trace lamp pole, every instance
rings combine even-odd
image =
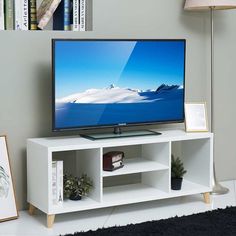
[[[213,88],[214,82],[214,7],[210,7],[211,23],[211,85],[210,83],[211,96],[210,100],[211,106],[211,132],[215,131],[214,130],[214,118],[213,120],[214,112],[214,86]],[[229,192],[229,189],[224,187],[217,182],[215,173],[215,158],[213,158],[213,176],[212,181],[213,188],[211,194],[216,195],[225,194]],[[215,152],[214,149],[215,145],[213,145],[213,157]],[[214,143],[216,142],[214,141],[213,141]],[[214,139],[215,141],[215,138]]]

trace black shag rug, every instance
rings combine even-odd
[[[163,220],[146,222],[137,224],[132,224],[125,226],[119,226],[107,228],[99,229],[95,231],[80,232],[73,234],[68,234],[64,236],[131,236],[194,236],[236,236],[236,207],[228,207],[225,209],[221,209],[180,217],[176,217]]]

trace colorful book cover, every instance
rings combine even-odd
[[[21,23],[22,21],[22,28],[20,29],[24,30],[28,30],[29,28],[29,9],[28,0],[21,0],[22,14],[22,18]]]
[[[14,15],[14,0],[5,0],[5,29],[8,30],[13,30],[14,28],[14,17],[13,19]]]
[[[5,28],[4,13],[4,0],[0,0],[0,30],[4,30]]]
[[[57,9],[53,15],[53,30],[70,30],[70,0],[62,0]]]
[[[36,0],[30,0],[30,24],[29,23],[30,30],[37,30],[37,5]]]
[[[86,12],[86,0],[80,0],[80,31],[85,31],[86,29],[86,14],[85,16]]]
[[[79,9],[80,3],[79,5],[79,0],[74,0],[73,3],[73,31],[78,31],[80,30],[79,19]]]
[[[57,8],[61,1],[62,0],[44,0],[39,7],[39,8],[37,12],[38,28],[40,29],[44,29],[46,25],[47,25],[53,14]]]

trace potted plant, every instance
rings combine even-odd
[[[183,163],[179,157],[175,158],[173,154],[171,157],[171,189],[174,190],[180,190],[181,188],[184,174],[188,173],[187,172],[184,168]]]
[[[63,181],[64,185],[64,196],[65,198],[69,198],[71,200],[81,200],[82,197],[87,195],[93,186],[92,181],[86,174],[82,174],[82,176],[81,177],[77,177],[70,175],[64,175]]]

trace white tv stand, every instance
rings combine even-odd
[[[141,202],[182,196],[203,193],[205,202],[210,203],[209,194],[212,189],[213,158],[212,154],[213,146],[213,134],[209,133],[186,133],[180,130],[173,130],[169,131],[161,131],[163,135],[138,137],[92,141],[78,136],[68,137],[40,138],[28,139],[27,144],[27,178],[28,194],[27,199],[30,205],[29,210],[30,214],[34,213],[36,207],[47,214],[47,226],[52,228],[54,221],[55,215],[63,213],[93,209]],[[92,178],[94,186],[88,197],[78,201],[65,200],[61,206],[53,205],[52,198],[52,159],[56,159],[56,153],[63,151],[72,151],[76,154],[75,165],[77,170],[78,176],[85,172]],[[171,190],[170,184],[171,178],[171,154],[174,150],[174,145],[181,145],[181,152],[180,157],[183,161],[187,173],[184,178],[182,190],[177,191]],[[130,156],[125,159],[125,167],[112,172],[106,172],[102,170],[102,157],[105,152],[115,150],[131,151],[131,149],[136,149],[135,156]],[[116,179],[123,175],[123,180],[129,177],[134,177],[135,182],[131,184],[124,184],[105,186],[106,179],[111,178],[110,183],[117,182]],[[69,157],[66,161],[72,161]]]

